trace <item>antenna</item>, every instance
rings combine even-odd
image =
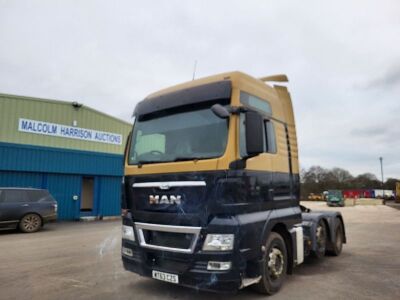
[[[192,80],[196,79],[195,78],[196,69],[197,65],[197,60],[195,60],[194,64],[193,75]]]

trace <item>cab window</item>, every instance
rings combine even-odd
[[[266,120],[265,123],[266,142],[266,152],[271,153],[275,153],[277,152],[276,145],[276,138],[274,126],[273,122],[269,120]]]
[[[277,152],[276,143],[276,138],[274,126],[273,122],[270,120],[265,120],[264,123],[263,131],[264,143],[264,148],[263,152],[266,153],[275,153]],[[239,144],[240,156],[243,157],[249,156],[248,155],[246,147],[245,130],[245,118],[244,114],[240,114],[239,135]]]
[[[272,109],[270,104],[268,101],[255,96],[242,91],[240,93],[240,102],[245,106],[250,107],[270,116],[272,115]]]

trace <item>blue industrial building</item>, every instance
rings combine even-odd
[[[123,171],[123,152],[126,139],[132,125],[128,123],[76,103],[31,98],[0,94],[0,187],[28,187],[48,189],[58,203],[58,218],[62,220],[74,220],[89,216],[100,218],[107,216],[120,215],[121,182]],[[102,140],[95,140],[94,136],[102,136]],[[51,132],[44,128],[54,128]]]

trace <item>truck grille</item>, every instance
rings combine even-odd
[[[200,233],[201,227],[177,226],[166,225],[158,224],[140,223],[136,222],[135,226],[139,243],[142,247],[152,249],[175,252],[186,253],[193,253],[195,247]]]
[[[177,248],[186,249],[190,248],[191,244],[193,240],[193,234],[181,233],[165,232],[157,231],[143,230],[144,239],[146,243],[151,245],[168,247],[173,248]]]

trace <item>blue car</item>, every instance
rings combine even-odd
[[[45,223],[57,220],[57,203],[55,200],[47,190],[27,188],[4,188],[0,187],[0,230],[9,229],[19,229],[23,232],[30,233],[40,230]]]

